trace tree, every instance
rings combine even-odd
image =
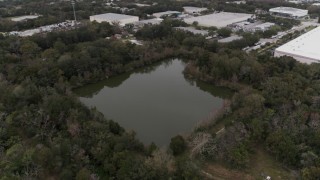
[[[37,55],[40,51],[41,50],[37,44],[32,41],[26,41],[24,42],[23,42],[20,48],[20,51],[23,57],[28,58],[33,58],[37,56]]]
[[[295,145],[291,137],[282,131],[278,131],[271,134],[269,136],[266,141],[269,148],[271,152],[275,154],[276,158],[279,159],[288,164],[295,165],[297,165],[298,161],[298,149]]]
[[[55,50],[59,51],[61,54],[65,52],[66,50],[66,45],[60,40],[59,40],[55,42],[53,46]]]
[[[147,155],[150,156],[151,156],[153,152],[159,149],[155,143],[153,142],[148,146],[147,151]]]
[[[231,29],[227,28],[221,28],[217,30],[218,35],[224,37],[229,37],[230,36],[232,32]]]
[[[197,27],[199,25],[198,21],[195,21],[191,24],[195,27]]]
[[[90,171],[88,169],[84,168],[83,168],[77,173],[76,180],[89,180],[90,178]]]
[[[315,167],[313,166],[309,168],[304,168],[302,171],[302,179],[311,180],[315,179],[319,179],[320,177],[320,167]]]
[[[248,162],[249,154],[247,148],[245,144],[241,144],[234,148],[233,148],[229,154],[228,158],[230,159],[232,166],[236,167],[237,168],[244,168],[247,164],[249,161]]]
[[[175,178],[173,179],[186,179],[199,180],[204,178],[202,177],[201,176],[200,171],[198,167],[189,159],[184,156],[177,158],[176,161],[175,166],[176,164],[176,171],[174,175]]]
[[[186,149],[186,143],[184,139],[181,135],[178,135],[176,136],[172,138],[171,137],[170,148],[175,156],[180,154],[184,152]]]
[[[41,55],[44,60],[55,60],[59,58],[60,56],[59,50],[58,52],[56,49],[50,48],[46,50],[41,54]]]
[[[121,134],[124,130],[121,128],[119,124],[113,121],[110,121],[109,124],[110,132],[111,132],[117,135]]]

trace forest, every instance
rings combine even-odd
[[[157,26],[146,26],[134,34],[137,38],[144,41],[144,46],[139,46],[113,37],[122,31],[116,26],[105,23],[91,23],[73,30],[40,34],[25,38],[0,35],[0,179],[7,179],[140,179],[204,179],[201,170],[195,164],[195,160],[226,162],[230,168],[245,170],[249,163],[248,158],[257,145],[264,147],[274,158],[285,166],[299,172],[299,178],[311,180],[320,178],[320,64],[305,65],[300,63],[289,57],[274,58],[268,53],[259,55],[254,53],[247,54],[241,49],[257,42],[261,34],[245,34],[243,39],[227,43],[219,43],[215,40],[209,41],[203,37],[175,30],[175,26],[183,26],[182,22],[169,19]],[[87,109],[73,93],[72,89],[161,61],[169,58],[180,58],[189,62],[184,72],[186,76],[219,86],[227,87],[234,90],[235,94],[227,105],[220,110],[218,115],[209,122],[198,127],[187,137],[177,136],[172,138],[168,151],[160,149],[153,144],[145,145],[135,138],[135,133],[126,131],[114,121],[105,119],[96,109]],[[224,134],[217,135],[213,130],[214,125],[221,121],[228,121]],[[148,13],[156,10],[146,9]],[[202,140],[200,146],[196,139]]]
[[[173,162],[173,156],[158,148],[153,144],[146,146],[136,140],[134,132],[127,132],[113,121],[104,119],[103,115],[95,110],[86,108],[72,92],[73,88],[94,82],[166,59],[177,56],[173,46],[165,46],[165,41],[155,41],[143,46],[138,46],[112,38],[108,40],[103,37],[115,35],[118,31],[117,27],[105,23],[99,24],[94,24],[74,30],[65,32],[55,32],[44,35],[36,35],[29,38],[9,37],[1,37],[0,47],[1,45],[0,104],[1,123],[0,147],[1,151],[0,166],[1,179],[7,179],[36,178],[41,179],[48,177],[56,179],[142,179],[166,179],[170,177],[177,179],[183,179],[187,177],[198,178],[198,171],[188,163],[189,159],[182,158]]]

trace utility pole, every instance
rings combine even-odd
[[[71,0],[71,4],[73,8],[74,20],[74,25],[76,25],[76,21],[77,21],[76,17],[75,6],[75,0]]]

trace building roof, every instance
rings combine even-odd
[[[221,13],[215,13],[207,15],[194,17],[184,19],[185,22],[189,24],[191,24],[196,21],[197,22],[200,24],[198,25],[210,27],[211,26],[221,27],[225,27],[231,24],[238,22],[244,21],[252,17],[253,15],[254,14],[235,13],[223,12],[219,12]]]
[[[318,27],[308,32],[276,49],[276,52],[290,56],[294,57],[298,57],[302,58],[311,59],[315,61],[319,61],[320,63],[320,40],[319,42],[320,36],[320,27]]]
[[[136,6],[141,7],[148,7],[152,5],[140,3],[135,3]]]
[[[302,2],[303,1],[295,0],[291,0],[287,2],[290,2],[288,3],[301,4]]]
[[[275,25],[275,23],[267,22],[266,23],[260,24],[255,26],[255,28],[262,28],[260,29],[268,28]]]
[[[194,7],[190,6],[186,6],[182,8],[187,12],[192,12],[190,13],[196,12],[200,12],[208,10],[207,8]]]
[[[246,4],[246,1],[231,1],[229,2],[229,1],[225,3],[227,4]]]
[[[296,17],[306,16],[308,14],[308,10],[300,9],[289,7],[275,7],[277,8],[272,8],[268,11],[270,12],[277,13],[288,14],[292,16],[298,16]]]
[[[164,16],[165,15],[180,14],[182,13],[178,11],[166,11],[164,12],[153,13],[153,16],[158,17]]]
[[[153,18],[155,19],[151,19],[141,20],[139,21],[134,23],[134,24],[139,25],[143,25],[148,24],[155,25],[159,24],[164,20],[160,18]]]
[[[106,19],[110,21],[118,21],[124,19],[132,18],[134,17],[138,17],[136,16],[126,15],[122,14],[110,13],[105,13],[107,14],[102,14],[90,16],[91,17],[97,18],[101,18]]]
[[[192,27],[176,27],[175,29],[181,30],[193,33],[193,34],[197,34],[201,35],[206,36],[210,33],[209,32],[205,30],[199,30]]]
[[[226,43],[231,42],[235,40],[238,40],[244,38],[241,36],[235,35],[233,36],[232,36],[218,40],[218,42],[222,43]]]
[[[35,19],[39,17],[38,15],[25,15],[27,16],[23,16],[11,18],[11,20],[16,22],[30,19]]]
[[[32,36],[32,35],[43,32],[50,32],[56,29],[61,29],[68,28],[73,26],[73,22],[71,21],[67,21],[69,22],[63,22],[55,24],[48,25],[39,27],[34,29],[32,29],[21,31],[12,31],[7,34],[12,35],[16,35],[22,37]]]

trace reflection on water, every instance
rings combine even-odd
[[[124,73],[124,74],[113,77],[111,79],[107,79],[96,83],[87,85],[77,89],[75,91],[76,94],[81,97],[88,97],[88,98],[92,97],[98,93],[99,93],[99,91],[105,87],[115,88],[119,86],[126,80],[129,78],[131,73]]]
[[[169,144],[171,137],[180,133],[189,132],[194,126],[198,122],[206,118],[208,114],[221,107],[224,98],[230,97],[231,93],[229,90],[217,87],[201,82],[186,80],[182,72],[185,66],[183,62],[179,60],[172,60],[152,66],[111,78],[107,80],[78,89],[75,92],[80,96],[80,100],[89,107],[95,107],[107,117],[105,118],[112,119],[128,130],[134,130],[141,141],[147,144],[154,142],[160,146],[165,146]]]
[[[223,99],[227,99],[231,98],[231,97],[233,93],[230,89],[228,89],[221,87],[214,86],[204,82],[200,81],[195,81],[196,86],[200,88],[201,90],[209,93],[213,96],[222,98]]]

